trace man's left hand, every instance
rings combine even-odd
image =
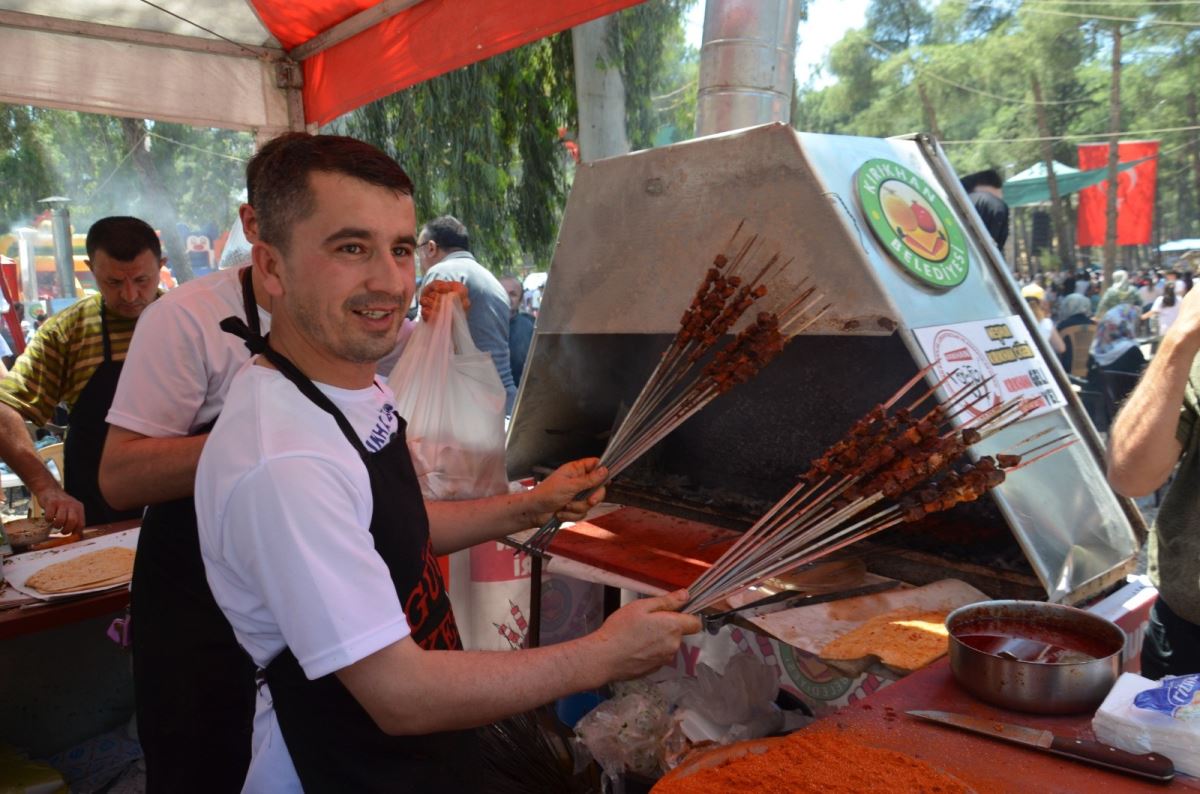
[[[457,296],[461,303],[464,311],[469,311],[470,305],[468,289],[465,284],[456,281],[439,279],[428,283],[422,293],[419,302],[421,313],[421,321],[431,323],[444,303],[443,299],[449,296]]]
[[[603,500],[605,493],[604,484],[608,477],[608,469],[599,465],[599,458],[586,458],[567,463],[557,469],[530,492],[532,508],[535,515],[535,525],[540,526],[550,519],[552,515],[564,521],[575,521],[583,519],[591,508]],[[575,495],[596,489],[584,498],[577,499]]]

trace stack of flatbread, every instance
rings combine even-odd
[[[948,649],[948,632],[944,626],[948,610],[934,611],[906,607],[871,618],[858,627],[832,641],[821,650],[820,658],[838,661],[858,660],[868,656],[876,656],[887,666],[901,670],[917,670],[946,653]]]
[[[111,547],[77,556],[72,559],[46,566],[29,577],[25,583],[27,587],[49,595],[65,594],[119,585],[130,581],[132,572],[135,554],[133,550],[121,547]]]

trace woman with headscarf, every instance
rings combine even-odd
[[[1076,335],[1081,334],[1081,346],[1087,347],[1092,339],[1090,331],[1070,331],[1078,326],[1095,326],[1091,316],[1091,302],[1084,294],[1075,293],[1063,296],[1059,303],[1059,315],[1061,319],[1057,324],[1057,329],[1063,341],[1065,349],[1059,356],[1066,371],[1082,375],[1082,362],[1083,350],[1080,351],[1079,369],[1076,369],[1075,350]]]
[[[1078,293],[1073,293],[1063,297],[1060,301],[1058,315],[1061,319],[1056,326],[1060,332],[1078,325],[1089,325],[1094,323],[1091,317],[1091,303],[1085,295]]]
[[[1116,270],[1113,275],[1112,286],[1104,293],[1096,310],[1096,316],[1101,318],[1105,316],[1108,311],[1119,304],[1141,305],[1137,289],[1129,283],[1128,273],[1124,270]]]
[[[1105,395],[1105,420],[1099,430],[1106,430],[1114,415],[1117,408],[1134,386],[1146,363],[1135,336],[1140,313],[1136,307],[1128,303],[1120,303],[1107,311],[1099,323],[1091,346],[1088,377],[1088,389]]]

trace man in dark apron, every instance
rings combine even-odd
[[[106,493],[118,503],[149,503],[139,538],[131,595],[133,665],[139,736],[145,756],[149,792],[239,792],[249,763],[255,697],[253,664],[238,645],[205,580],[197,538],[192,482],[200,449],[221,408],[228,385],[249,354],[239,342],[220,332],[196,336],[194,329],[216,324],[233,312],[258,334],[270,320],[257,303],[249,267],[197,279],[171,292],[145,319],[144,332],[136,335],[127,360],[128,366],[108,416],[112,429],[100,476]]]
[[[492,519],[455,525],[426,512],[388,388],[374,376],[374,361],[389,351],[413,291],[414,209],[407,175],[381,151],[350,139],[292,133],[256,156],[259,234],[252,261],[273,309],[269,342],[233,316],[221,326],[243,338],[260,357],[238,374],[199,462],[195,492],[200,545],[212,594],[260,670],[263,686],[246,791],[481,791],[487,789],[471,728],[610,680],[641,675],[674,658],[682,634],[699,629],[697,618],[676,614],[685,593],[640,601],[619,611],[594,635],[557,646],[507,654],[463,652],[434,555],[541,522],[553,512],[542,490],[518,494],[475,509]],[[577,463],[570,473],[570,488],[597,486],[606,476],[594,460]],[[577,518],[590,506],[579,499],[557,512]]]
[[[158,273],[163,261],[158,236],[144,221],[130,217],[111,217],[98,220],[88,231],[86,247],[99,294],[83,298],[48,321],[0,385],[0,457],[15,471],[39,502],[51,524],[72,533],[86,526],[139,517],[142,509],[115,510],[102,498],[96,477],[107,431],[105,417],[113,397],[136,321],[158,294]],[[38,426],[46,424],[58,403],[69,405],[69,419],[64,451],[65,485],[61,487],[37,455],[23,422],[27,420]]]

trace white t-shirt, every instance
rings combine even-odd
[[[1159,335],[1164,335],[1177,318],[1180,310],[1181,301],[1178,297],[1175,303],[1170,306],[1163,305],[1163,297],[1156,298],[1151,308],[1151,312],[1157,315],[1158,323]]]
[[[251,356],[242,339],[220,329],[219,321],[230,316],[244,317],[239,269],[229,269],[192,280],[168,292],[145,309],[138,321],[107,418],[109,423],[146,436],[158,438],[190,435],[220,415],[231,380]],[[258,311],[262,333],[269,332],[270,314],[260,307]]]
[[[1046,341],[1050,340],[1055,328],[1054,321],[1048,317],[1044,317],[1038,320],[1038,329],[1041,335]]]
[[[369,530],[373,505],[367,469],[334,420],[275,370],[250,363],[232,382],[221,416],[201,454],[195,489],[200,544],[209,585],[240,643],[261,669],[288,647],[311,680],[340,670],[408,636],[410,630],[386,564],[377,554]],[[255,716],[252,759],[244,792],[301,790],[265,687],[260,691]],[[360,390],[345,390],[321,384],[319,388],[340,408],[370,451],[375,451],[396,433],[399,421],[391,391],[378,378],[374,386]]]

